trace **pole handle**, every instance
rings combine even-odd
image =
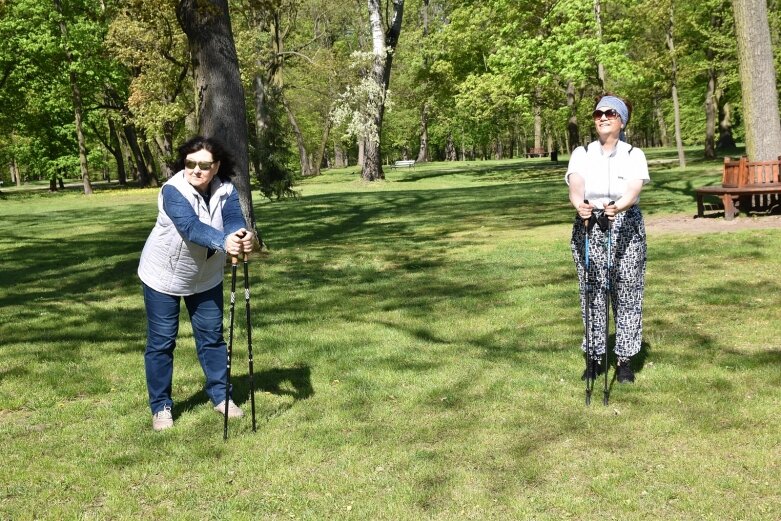
[[[584,225],[586,230],[588,230],[588,227],[589,219],[583,219]],[[586,199],[585,198],[583,202],[586,204],[589,204],[588,200]]]

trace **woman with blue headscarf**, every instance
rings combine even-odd
[[[642,308],[646,259],[646,239],[643,219],[638,204],[640,191],[650,179],[644,153],[626,142],[624,130],[631,117],[631,103],[615,96],[605,95],[597,102],[593,115],[598,140],[577,148],[572,152],[565,179],[569,187],[569,197],[578,214],[573,227],[571,247],[578,274],[582,317],[586,324],[586,284],[584,260],[585,234],[589,234],[589,268],[588,279],[592,287],[590,317],[591,334],[589,339],[584,336],[582,347],[586,356],[590,356],[582,379],[594,378],[605,371],[601,361],[606,349],[607,314],[605,286],[610,278],[608,287],[615,320],[616,337],[614,350],[617,358],[617,378],[620,383],[633,382],[635,378],[630,359],[640,351],[642,340]],[[589,223],[588,229],[583,225],[587,219]],[[591,348],[586,352],[587,340]]]

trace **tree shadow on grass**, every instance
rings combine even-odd
[[[315,393],[311,380],[311,368],[307,364],[286,368],[271,368],[255,372],[253,377],[257,403],[258,393],[268,393],[280,397],[289,397],[293,398],[293,403],[283,408],[285,410],[291,408],[296,402],[310,398]],[[238,405],[250,404],[250,384],[249,373],[231,377],[232,393],[232,398]],[[200,390],[187,398],[176,406],[174,414],[175,418],[182,414],[210,401],[204,390]],[[284,411],[278,410],[277,414]]]
[[[463,165],[455,164],[451,167],[430,168],[406,171],[392,181],[399,183],[410,183],[428,179],[453,175],[465,175],[473,177],[477,180],[514,181],[521,179],[537,179],[541,174],[548,175],[551,169],[563,169],[564,165],[551,162],[534,161],[536,162],[524,162],[476,164],[470,164],[468,168]],[[497,176],[497,172],[502,174]]]

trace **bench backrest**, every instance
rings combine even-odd
[[[727,157],[724,160],[724,164],[722,185],[725,187],[738,187],[754,185],[762,185],[780,183],[781,163],[781,155],[778,160],[749,162],[746,157],[741,157],[738,161],[734,161]]]
[[[415,160],[398,160],[400,161],[395,161],[395,163],[394,164],[398,166],[409,166],[414,164],[415,162]]]

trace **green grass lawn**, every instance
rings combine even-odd
[[[566,162],[518,160],[498,162],[440,163],[387,172],[388,180],[370,185],[357,180],[354,168],[328,173],[300,184],[300,199],[275,202],[256,200],[256,215],[271,252],[252,261],[253,340],[257,387],[258,433],[252,433],[249,416],[232,423],[229,442],[222,441],[222,421],[207,402],[185,311],[183,317],[174,375],[175,428],[162,433],[152,432],[143,371],[145,321],[140,285],[135,274],[140,251],[156,215],[156,190],[98,190],[95,195],[19,193],[0,199],[0,438],[4,442],[0,472],[0,519],[538,519],[781,519],[781,418],[781,258],[781,230],[649,236],[644,348],[635,385],[611,385],[611,404],[584,406],[576,277],[568,245],[573,217],[563,180]],[[692,188],[720,180],[720,163],[694,160],[684,172],[668,164],[654,167],[641,203],[647,216],[697,213]],[[236,402],[249,405],[243,304],[240,298],[233,366]]]

